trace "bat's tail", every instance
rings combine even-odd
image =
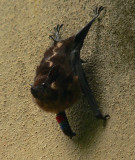
[[[61,129],[65,135],[69,136],[71,138],[77,134],[73,133],[73,132],[70,126],[65,112],[61,112],[56,115],[56,119],[59,124]]]

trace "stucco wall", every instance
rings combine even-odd
[[[3,160],[90,160],[135,160],[135,26],[135,0],[97,0],[95,1],[89,0],[5,0],[0,0],[0,159]],[[100,107],[103,112],[110,114],[111,118],[105,126],[102,121],[96,120],[87,104],[86,98],[82,96],[81,100],[72,108],[67,111],[70,123],[77,136],[71,140],[61,132],[55,119],[55,115],[44,112],[37,107],[32,101],[29,84],[33,83],[33,78],[35,74],[35,69],[42,57],[44,52],[52,43],[48,36],[53,31],[53,27],[58,24],[65,23],[62,32],[62,37],[65,38],[75,33],[89,21],[93,15],[93,9],[98,5],[102,5],[106,7],[100,16],[99,20],[95,22],[90,31],[81,54],[83,59],[88,61],[84,66],[90,86],[93,90],[95,96]]]

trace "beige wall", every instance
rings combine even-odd
[[[135,0],[96,0],[96,2],[91,0],[4,0],[0,0],[0,159],[3,160],[90,160],[135,160]],[[35,74],[35,68],[39,63],[46,48],[51,45],[51,41],[47,36],[53,31],[53,27],[60,23],[65,23],[61,34],[65,38],[75,33],[90,20],[93,14],[93,9],[98,5],[102,5],[107,8],[102,13],[99,20],[95,22],[90,31],[81,54],[83,59],[88,61],[84,66],[89,83],[92,88],[99,105],[103,113],[109,113],[111,117],[105,127],[102,122],[95,119],[90,110],[84,97],[72,108],[67,112],[72,129],[76,132],[77,136],[71,140],[61,132],[55,119],[55,115],[41,111],[32,101],[29,84],[33,83],[33,78]]]

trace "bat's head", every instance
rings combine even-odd
[[[31,92],[34,98],[36,98],[40,100],[43,100],[48,99],[52,97],[54,98],[56,94],[56,90],[52,87],[53,81],[54,83],[57,78],[59,74],[58,75],[59,65],[55,65],[57,66],[52,67],[49,72],[47,76],[43,75],[42,76],[38,76],[35,80],[35,82],[33,86],[31,86]]]
[[[35,81],[33,86],[31,86],[31,92],[33,96],[35,101],[38,105],[38,106],[46,111],[58,113],[61,111],[65,110],[66,108],[70,107],[77,101],[80,94],[80,88],[78,80],[78,77],[71,74],[69,74],[65,73],[59,65],[55,65],[55,66],[51,68],[47,76],[44,76],[44,75],[36,77]]]
[[[31,92],[34,98],[41,100],[45,100],[48,96],[49,99],[49,95],[51,98],[54,93],[54,89],[53,91],[50,87],[51,86],[44,83],[43,83],[37,86],[32,86],[31,88]]]

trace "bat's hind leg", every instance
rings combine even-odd
[[[53,43],[58,43],[56,42],[60,41],[61,36],[60,35],[60,29],[62,28],[63,24],[59,25],[59,24],[55,27],[54,28],[55,33],[53,35],[49,35],[49,37],[55,42]]]

